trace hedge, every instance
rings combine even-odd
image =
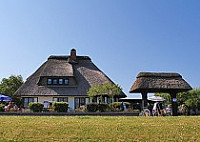
[[[89,103],[91,104],[87,104],[87,111],[90,112],[97,112],[97,111],[101,112],[105,112],[109,110],[109,105],[104,103],[99,103],[101,104],[95,103]]]
[[[100,112],[104,112],[109,111],[109,105],[105,103],[102,103],[98,104],[98,111]]]
[[[43,103],[35,102],[36,103],[33,102],[29,103],[29,105],[30,110],[32,110],[34,112],[42,112],[43,108],[44,108],[44,104]]]
[[[67,112],[68,110],[68,103],[66,102],[54,102],[53,105],[54,111],[59,112]]]
[[[89,103],[91,104],[87,104],[87,111],[90,112],[96,112],[98,109],[98,104],[96,103]]]
[[[4,109],[5,105],[4,104],[0,104],[0,112],[4,112]]]
[[[122,102],[114,102],[109,105],[112,112],[113,111],[121,111],[121,106]],[[131,103],[125,102],[124,102],[126,106],[127,109],[131,107]]]

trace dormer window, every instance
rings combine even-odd
[[[48,79],[47,82],[48,85],[51,85],[52,83],[52,79]]]
[[[69,79],[64,79],[64,85],[68,85],[69,83]]]
[[[63,85],[63,79],[59,79],[59,85]]]
[[[57,79],[53,79],[53,85],[57,85]]]
[[[67,78],[48,78],[47,81],[47,85],[69,85],[69,79]]]

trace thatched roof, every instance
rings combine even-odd
[[[48,59],[48,61],[45,65],[43,70],[40,75],[41,76],[74,76],[73,73],[73,68],[71,64],[67,61],[66,60],[62,60]]]
[[[147,92],[151,93],[158,92],[178,92],[187,91],[192,89],[190,85],[184,80],[180,74],[176,73],[154,73],[146,72],[143,72],[139,73],[136,80],[130,90],[130,93],[136,93]]]
[[[110,78],[105,75],[101,70],[97,68],[88,56],[77,56],[75,60],[71,59],[71,57],[69,56],[50,56],[47,61],[43,64],[42,64],[40,68],[34,72],[18,90],[15,94],[16,95],[23,96],[44,95],[48,96],[55,95],[60,95],[64,96],[66,95],[71,96],[75,95],[86,96],[88,91],[90,87],[99,84],[109,83],[113,83]],[[50,77],[48,76],[53,77],[59,76],[66,77],[71,77],[75,79],[77,83],[75,86],[58,87],[42,86],[38,85],[39,80],[40,82],[41,77]],[[122,98],[123,97],[127,96],[123,93],[122,94]]]

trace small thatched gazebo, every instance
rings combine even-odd
[[[176,97],[177,93],[187,91],[192,89],[190,85],[184,80],[180,74],[176,73],[156,73],[146,72],[142,72],[137,75],[137,79],[134,83],[130,90],[130,93],[141,93],[142,95],[142,105],[143,109],[147,107],[147,93],[161,93],[161,92],[170,94],[172,99],[172,113],[175,117],[177,114],[177,110],[178,104],[177,106],[177,101]]]

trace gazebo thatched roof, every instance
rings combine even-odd
[[[103,73],[91,60],[90,57],[86,56],[76,56],[76,59],[72,59],[71,56],[50,56],[47,61],[40,66],[26,81],[16,92],[15,95],[20,96],[35,96],[33,95],[40,96],[50,96],[54,95],[65,96],[87,96],[87,92],[89,89],[91,87],[98,84],[111,83],[113,83],[110,78]],[[58,76],[65,77],[70,77],[75,79],[77,83],[75,86],[64,87],[54,86],[53,87],[47,86],[43,86],[39,83],[42,77],[60,77]],[[126,97],[126,96],[122,91],[121,97]]]
[[[165,92],[169,93],[172,92],[178,92],[187,91],[192,89],[190,85],[184,80],[180,74],[176,73],[156,73],[146,72],[143,72],[139,73],[136,80],[132,86],[130,90],[130,93],[136,93],[147,92],[152,93],[159,92]]]

